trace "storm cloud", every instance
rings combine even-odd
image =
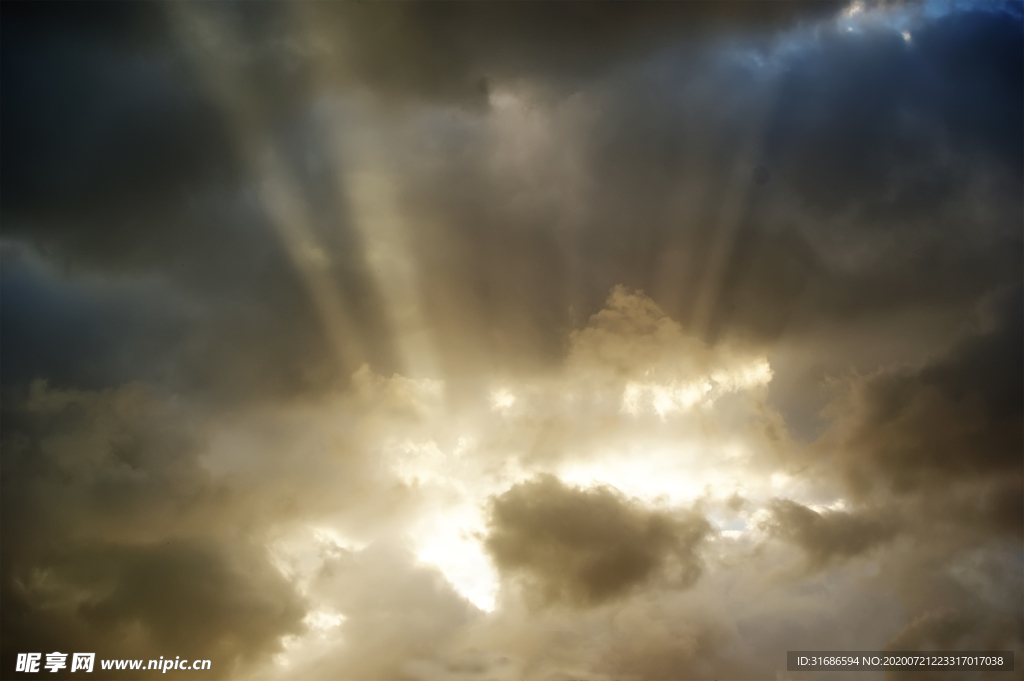
[[[892,539],[896,532],[892,522],[835,510],[819,512],[788,500],[774,500],[769,507],[773,519],[768,523],[769,531],[784,540],[797,544],[807,555],[812,567],[821,568],[834,559],[846,559],[869,552],[880,544]]]
[[[1022,336],[1024,80],[1021,2],[503,3],[2,3],[0,29],[0,220],[1,676],[12,679],[18,653],[95,652],[99,658],[211,658],[214,678],[366,680],[786,678],[785,649],[1024,650],[1021,561],[1024,532],[1024,340]]]
[[[684,520],[638,507],[609,489],[580,490],[567,487],[551,476],[515,486],[493,501],[491,529],[484,543],[500,570],[523,575],[527,580],[528,588],[540,602],[566,602],[571,604],[592,605],[620,596],[657,573],[674,557],[680,586],[689,586],[697,580],[701,568],[697,549],[709,526],[699,514]]]

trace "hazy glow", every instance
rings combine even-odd
[[[307,630],[301,635],[291,635],[281,638],[282,651],[273,657],[274,664],[280,668],[292,668],[308,662],[342,644],[340,628],[346,619],[344,615],[324,608],[318,608],[309,612],[302,621]]]
[[[445,451],[433,440],[419,442],[408,440],[391,444],[385,449],[393,471],[405,483],[419,490],[425,499],[425,503],[409,531],[409,538],[416,556],[421,562],[436,566],[460,593],[482,610],[489,611],[493,609],[498,586],[497,577],[480,544],[480,538],[485,531],[482,507],[490,490],[474,468],[472,458],[466,455],[474,447],[471,438],[460,437],[451,451]]]
[[[516,396],[506,389],[499,389],[491,392],[491,408],[496,411],[506,412],[516,403]]]
[[[676,505],[690,504],[701,498],[723,499],[735,494],[749,494],[765,487],[764,481],[751,475],[746,465],[747,457],[739,446],[728,449],[711,449],[712,445],[693,442],[653,448],[633,447],[594,458],[588,461],[570,463],[558,470],[558,475],[563,481],[584,487],[603,485],[615,488],[628,495],[649,501],[661,501]]]
[[[321,526],[305,526],[281,532],[267,544],[272,563],[286,579],[292,582],[303,596],[309,596],[310,584],[323,564],[325,559],[345,551],[360,551],[366,546],[358,542],[349,541],[332,528]]]
[[[378,168],[383,160],[364,143],[355,164],[349,164],[359,170],[348,173],[341,181],[351,203],[354,225],[362,236],[366,264],[384,298],[388,320],[407,372],[415,377],[436,375],[437,368],[431,339],[421,309],[418,292],[419,288],[415,262],[408,249],[406,235],[408,226],[399,206],[400,199],[393,181],[388,173]]]
[[[706,377],[684,382],[678,381],[662,383],[632,381],[626,384],[622,399],[621,412],[636,416],[646,410],[652,410],[663,419],[670,414],[687,411],[697,405],[710,406],[716,398],[725,393],[767,384],[773,375],[767,360],[759,359],[747,364],[741,364],[731,369],[718,371]]]
[[[424,379],[437,374],[437,364],[419,300],[418,274],[407,244],[409,220],[404,213],[382,141],[367,133],[356,139],[344,138],[338,107],[329,107],[339,191],[348,199],[353,225],[360,235],[365,264],[383,298],[386,316],[408,376],[386,380],[373,376],[365,365],[352,379],[357,390],[372,391],[391,405],[412,408],[424,421],[425,438],[389,437],[379,446],[391,472],[421,498],[422,508],[407,533],[418,560],[437,567],[460,593],[483,610],[493,610],[499,587],[498,577],[482,547],[488,501],[524,478],[542,472],[554,473],[566,482],[583,486],[608,485],[643,500],[679,504],[766,488],[765,482],[743,472],[746,457],[739,444],[729,449],[717,440],[672,438],[672,446],[631,445],[629,432],[617,434],[618,446],[602,452],[587,452],[551,468],[538,464],[523,469],[515,460],[495,471],[485,470],[474,438],[458,434],[453,447],[439,444],[452,441],[452,415],[437,409],[441,383]],[[243,90],[228,85],[232,78],[213,50],[217,89],[230,94],[224,108],[236,122],[241,145],[264,179],[264,200],[276,220],[282,237],[336,343],[343,364],[352,358],[348,315],[330,278],[330,259],[315,239],[297,192],[275,158],[259,150],[266,135],[261,122],[246,114],[253,109]],[[637,418],[649,411],[664,422],[682,417],[695,408],[709,409],[721,395],[765,386],[773,375],[767,360],[735,361],[699,376],[629,380],[615,387],[621,412]],[[489,94],[496,140],[493,170],[508,181],[529,182],[537,161],[548,157],[557,121],[531,104],[527,94],[498,89]],[[331,528],[307,528],[271,542],[271,554],[279,570],[305,594],[325,555],[354,548]],[[702,284],[694,324],[699,331],[716,301],[725,258],[739,217],[728,210],[720,216],[719,242]],[[505,418],[532,405],[508,386],[492,391],[486,410]],[[593,397],[588,375],[578,375],[556,388],[557,397],[572,411],[574,394]],[[307,623],[311,632],[325,632],[341,625],[333,615],[320,613]],[[747,172],[738,167],[728,194],[739,197],[748,188]],[[571,161],[560,157],[553,166],[562,180],[573,177]],[[760,138],[760,117],[755,115],[746,146]],[[860,13],[855,4],[848,15]],[[732,199],[725,206],[740,205]]]
[[[344,615],[321,609],[310,611],[304,619],[304,622],[312,631],[320,633],[329,631],[340,626],[346,619]]]
[[[698,381],[690,383],[661,385],[631,382],[626,385],[622,400],[622,411],[636,417],[646,407],[651,407],[662,419],[669,413],[687,410],[700,402],[714,387],[709,381]]]
[[[845,11],[844,9],[843,15],[847,17],[854,17],[863,13],[865,9],[864,3],[860,0],[858,0],[850,4],[850,5]]]
[[[530,416],[559,403],[569,424],[578,421],[585,430],[594,410],[619,403],[621,411],[638,418],[645,412],[655,413],[663,423],[688,419],[687,411],[699,405],[709,418],[716,399],[724,394],[762,388],[771,380],[772,372],[765,358],[721,360],[703,376],[687,381],[624,381],[596,384],[589,370],[580,370],[550,384],[502,385],[491,390],[478,410],[455,415],[436,410],[423,411],[425,437],[387,438],[381,449],[390,471],[422,499],[406,535],[419,561],[436,567],[459,593],[483,611],[493,611],[500,587],[500,580],[483,547],[490,499],[538,473],[550,473],[570,484],[584,487],[609,486],[648,503],[686,507],[701,499],[723,500],[737,493],[767,499],[773,490],[771,478],[753,473],[749,465],[750,452],[741,440],[724,441],[695,432],[688,436],[668,433],[639,445],[632,419],[598,448],[584,451],[562,462],[527,462],[514,450],[497,454],[486,449],[487,441],[466,433],[454,435],[451,424],[475,424],[474,431],[484,434],[506,422],[513,429],[531,423]],[[366,375],[363,380],[379,383],[384,391],[405,378],[373,379]],[[661,368],[671,374],[682,370],[667,366]],[[411,389],[423,382],[409,381]]]
[[[731,369],[717,372],[712,375],[712,380],[724,389],[733,391],[768,384],[773,376],[772,371],[767,359],[761,358],[751,362],[739,365]]]
[[[816,512],[820,513],[840,511],[844,511],[848,509],[849,505],[845,499],[839,499],[830,504],[806,504],[807,507]]]
[[[565,482],[583,487],[606,486],[615,488],[629,495],[653,501],[663,499],[675,504],[692,502],[703,495],[728,487],[730,491],[743,488],[739,481],[722,474],[708,473],[698,476],[690,475],[681,462],[692,458],[673,452],[666,452],[659,455],[610,457],[592,463],[568,465],[558,476]]]
[[[281,640],[282,651],[272,657],[274,664],[280,668],[290,669],[322,655],[341,644],[341,627],[346,617],[311,598],[310,587],[326,560],[337,555],[342,551],[357,551],[363,548],[359,543],[348,541],[334,529],[324,526],[305,526],[280,535],[268,545],[271,562],[285,578],[292,582],[302,596],[311,600],[315,605],[302,620],[306,630],[302,634],[285,636]]]
[[[440,511],[426,517],[414,526],[413,537],[417,559],[424,563],[436,566],[457,591],[477,607],[488,612],[494,609],[499,586],[498,575],[482,547],[480,539],[486,531],[480,507],[471,503],[464,503],[445,511]]]

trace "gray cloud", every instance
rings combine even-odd
[[[111,657],[202,653],[227,677],[445,680],[776,677],[776,651],[794,647],[1013,647],[1024,653],[1019,553],[1022,524],[1021,150],[1021,3],[844,6],[816,3],[220,4],[193,8],[201,20],[189,28],[162,4],[2,5],[1,249],[2,676],[18,651],[92,649]],[[579,466],[630,485],[657,487],[687,469],[704,504],[649,505],[606,488],[578,488],[552,477],[518,479]],[[459,592],[485,572],[482,544],[501,573],[496,611],[483,615]],[[272,201],[280,187],[307,218],[307,240],[296,250]],[[754,388],[723,388],[742,363],[765,357],[772,367]],[[313,267],[345,320],[333,329],[308,281]],[[712,383],[714,402],[664,406],[698,379]],[[392,192],[366,210],[364,175],[383,178]],[[410,361],[410,343],[434,363]],[[465,519],[489,511],[489,527]]]
[[[772,515],[766,526],[770,533],[783,540],[794,544],[804,551],[811,567],[819,569],[834,561],[847,559],[869,553],[895,536],[898,528],[896,521],[887,515],[877,514],[853,513],[835,510],[819,512],[790,500],[776,499],[768,507]]]
[[[1021,333],[1019,288],[999,296],[990,329],[965,338],[947,353],[918,368],[887,369],[855,381],[843,415],[836,423],[842,441],[848,478],[854,489],[865,491],[875,487],[887,487],[896,491],[948,487],[963,479],[992,478],[1019,475],[1024,392],[1018,379],[1024,368],[1020,351],[1024,338]]]
[[[188,415],[136,384],[109,391],[56,390],[36,381],[27,400],[17,412],[8,405],[4,414],[3,507],[7,525],[2,539],[4,612],[3,663],[8,670],[15,654],[43,647],[48,651],[92,651],[101,656],[155,658],[169,653],[220,660],[222,674],[229,675],[266,659],[284,634],[301,632],[304,605],[291,586],[272,568],[264,551],[237,524],[230,491],[211,480],[195,459],[200,429],[188,426]]]
[[[480,613],[455,591],[435,568],[416,564],[415,558],[402,548],[382,542],[356,552],[336,549],[327,556],[316,573],[310,590],[318,602],[344,614],[346,618],[340,628],[341,640],[326,658],[290,671],[294,678],[336,678],[340,675],[354,679],[405,679],[418,676],[416,670],[438,666],[443,670],[458,672],[460,668],[459,656],[448,654],[461,629],[474,623]],[[469,660],[462,659],[461,666],[472,663],[471,655]]]
[[[385,375],[401,369],[378,284],[363,261],[358,221],[337,183],[352,158],[322,142],[340,121],[352,129],[367,123],[346,110],[335,120],[319,114],[361,82],[371,99],[408,98],[400,110],[374,119],[393,128],[380,152],[392,159],[403,211],[418,218],[409,239],[417,260],[423,309],[445,373],[472,376],[478,367],[550,368],[575,322],[598,310],[613,284],[643,289],[672,316],[709,338],[743,335],[762,342],[889,317],[888,334],[913,334],[912,316],[926,312],[955,324],[977,297],[1020,277],[1018,216],[1020,167],[998,142],[1019,134],[1016,80],[1012,6],[964,12],[961,20],[917,18],[909,46],[896,31],[871,24],[851,34],[829,21],[815,25],[816,43],[786,29],[836,12],[839,7],[788,3],[740,10],[731,5],[644,7],[452,7],[443,12],[410,6],[219,9],[212,14],[234,32],[244,54],[232,56],[240,80],[249,79],[267,140],[294,177],[337,286],[366,355],[339,368],[318,316],[259,199],[264,178],[247,165],[202,77],[206,68],[160,7],[137,8],[93,22],[76,10],[55,18],[28,8],[7,10],[4,118],[20,132],[5,144],[5,239],[20,241],[65,269],[36,283],[62,293],[36,314],[55,317],[90,273],[168,280],[168,299],[158,307],[187,309],[155,321],[122,306],[116,319],[98,317],[88,334],[94,382],[113,373],[162,382],[236,401],[271,395],[287,398],[345,381],[363,360]],[[523,97],[522,123],[548,129],[540,146],[519,143],[520,165],[495,173],[493,159],[505,132],[487,126],[501,112],[491,100],[509,92]],[[77,381],[87,359],[64,350],[64,368],[42,356],[44,329],[17,316],[10,325],[25,373]],[[25,309],[24,288],[4,286],[5,308]],[[118,348],[123,337],[147,356],[127,359]],[[770,168],[767,183],[753,182],[757,167]],[[872,83],[875,97],[861,98],[863,83]]]
[[[700,515],[678,519],[662,512],[647,510],[610,489],[581,490],[567,486],[549,475],[516,486],[493,500],[491,525],[485,544],[500,570],[508,574],[522,577],[528,593],[540,603],[562,603],[580,606],[592,606],[621,596],[666,568],[677,570],[680,586],[693,585],[702,570],[697,548],[710,527]]]

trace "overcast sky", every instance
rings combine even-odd
[[[736,2],[2,3],[0,407],[2,678],[14,678],[17,652],[95,652],[98,658],[210,658],[212,670],[155,677],[268,681],[664,681],[688,679],[840,679],[840,675],[786,672],[786,650],[1013,650],[1024,661],[1024,297],[1022,3],[925,0],[919,3]]]

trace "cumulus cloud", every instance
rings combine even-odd
[[[872,517],[868,514],[858,514],[835,510],[817,511],[790,500],[776,499],[768,507],[772,517],[766,524],[770,533],[783,540],[794,544],[804,551],[811,566],[818,569],[835,560],[843,560],[867,553],[895,536],[897,529],[895,521],[887,516]]]
[[[621,596],[658,573],[671,561],[682,586],[690,586],[698,579],[701,567],[697,548],[710,527],[699,514],[680,520],[669,514],[645,509],[607,488],[584,490],[567,486],[549,476],[517,485],[492,501],[490,529],[485,544],[500,570],[513,575],[521,575],[531,596],[540,602],[590,606]]]
[[[342,614],[344,618],[338,627],[335,649],[312,664],[299,657],[299,668],[286,670],[296,678],[336,678],[340,675],[356,679],[401,679],[419,676],[415,670],[440,665],[443,671],[451,659],[445,653],[462,628],[471,625],[479,616],[479,612],[449,584],[436,568],[416,564],[415,558],[401,547],[375,544],[357,552],[341,550],[326,558],[316,572],[310,591],[322,608]]]

